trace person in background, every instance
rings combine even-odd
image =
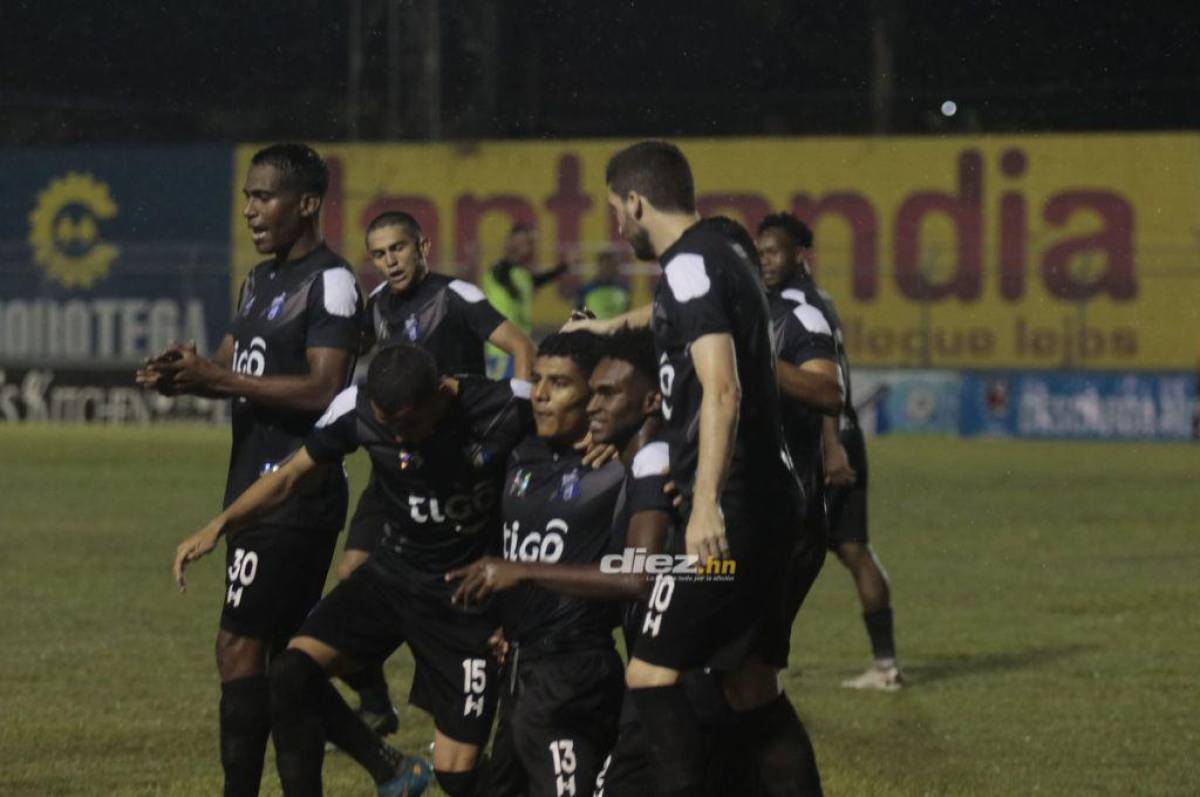
[[[581,309],[590,310],[597,319],[605,320],[623,314],[630,309],[631,298],[629,289],[620,278],[620,262],[617,252],[610,250],[604,250],[597,257],[595,278],[580,290],[577,306]]]
[[[512,226],[505,242],[503,257],[483,274],[481,283],[487,299],[495,309],[528,336],[532,330],[532,309],[535,290],[561,277],[569,269],[564,261],[546,271],[534,273],[533,266],[536,250],[536,234],[533,227],[524,223],[517,223]],[[486,350],[489,375],[495,378],[511,377],[511,358],[504,352],[489,343]]]

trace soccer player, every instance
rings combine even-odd
[[[479,750],[489,734],[498,684],[488,640],[497,623],[484,613],[452,606],[444,573],[480,558],[500,537],[499,495],[508,454],[530,429],[528,382],[494,382],[480,377],[438,378],[432,355],[411,345],[399,344],[380,350],[369,367],[366,388],[351,387],[337,396],[293,458],[260,480],[221,515],[178,547],[176,575],[191,561],[209,551],[221,534],[232,534],[235,545],[246,527],[297,490],[307,477],[338,466],[344,457],[361,447],[369,453],[388,512],[385,536],[375,554],[317,605],[283,653],[271,665],[272,712],[280,772],[287,795],[319,793],[324,728],[334,741],[368,769],[383,794],[404,794],[429,776],[414,758],[401,760],[372,734],[362,739],[363,723],[342,703],[327,676],[380,662],[407,641],[417,662],[409,702],[431,713],[435,723],[434,769],[442,789],[454,797],[473,794]]]
[[[484,344],[489,342],[512,357],[514,378],[528,380],[535,347],[524,333],[495,310],[476,285],[429,271],[427,260],[430,246],[414,216],[400,211],[388,211],[372,219],[366,231],[366,245],[372,261],[385,280],[369,297],[364,318],[364,350],[401,341],[414,344],[433,353],[440,373],[484,375]],[[373,470],[350,523],[337,575],[345,580],[377,548],[388,513]],[[346,677],[360,697],[360,716],[383,736],[396,730],[398,723],[381,663]]]
[[[616,652],[611,631],[618,619],[614,604],[549,590],[524,580],[499,596],[504,635],[509,644],[500,725],[493,747],[493,769],[484,793],[492,797],[521,794],[536,797],[589,793],[616,735],[623,685],[621,660]],[[625,487],[625,468],[616,460],[594,469],[586,464],[576,445],[588,434],[589,377],[597,360],[597,337],[585,332],[553,334],[541,342],[535,362],[532,401],[536,432],[521,443],[510,458],[502,502],[504,526],[503,556],[508,562],[555,564],[594,567],[608,550],[619,503]]]
[[[704,742],[696,715],[680,683],[681,672],[706,666],[719,673],[726,698],[735,712],[733,738],[744,758],[753,760],[767,794],[820,794],[820,781],[810,740],[778,683],[778,671],[786,666],[790,621],[785,612],[790,558],[803,515],[803,497],[782,438],[779,396],[767,301],[749,256],[715,225],[698,219],[691,168],[678,148],[666,142],[648,140],[614,154],[606,170],[609,197],[621,234],[641,260],[658,259],[664,271],[652,305],[608,322],[576,321],[572,327],[604,330],[625,322],[653,322],[671,475],[683,496],[687,551],[703,561],[732,559],[737,566],[733,580],[660,575],[625,677],[650,741],[649,753],[659,793],[669,795],[709,794],[711,785],[705,778]]]
[[[578,308],[590,310],[594,317],[603,320],[613,318],[630,310],[630,291],[620,278],[620,262],[617,252],[610,250],[604,250],[597,257],[595,278],[580,289],[578,300]]]
[[[359,345],[362,305],[355,278],[347,264],[324,244],[319,229],[319,215],[328,180],[327,166],[315,151],[301,144],[276,144],[254,154],[243,188],[246,199],[244,212],[257,252],[269,258],[255,267],[243,283],[235,317],[212,360],[199,356],[193,347],[174,346],[149,362],[136,376],[140,384],[163,391],[232,398],[233,441],[224,502],[229,507],[261,474],[271,472],[293,454],[329,402],[348,383]],[[220,748],[227,795],[257,795],[270,725],[267,660],[284,645],[320,597],[347,506],[347,485],[343,473],[331,468],[246,530],[227,548],[225,598],[216,642],[217,664],[222,685],[220,703]]]
[[[849,363],[842,341],[840,325],[828,296],[818,290],[809,265],[814,235],[808,226],[791,214],[781,213],[764,218],[758,231],[764,281],[775,301],[793,307],[793,314],[813,335],[809,336],[827,356],[831,341],[845,395],[836,417],[826,416],[822,422],[823,458],[820,466],[825,478],[816,482],[825,489],[831,546],[855,582],[864,611],[863,618],[874,656],[874,665],[861,675],[843,682],[843,687],[895,691],[905,683],[896,659],[889,580],[870,544],[867,533],[867,463],[864,437],[851,400]]]

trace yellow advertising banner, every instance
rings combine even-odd
[[[916,138],[712,139],[677,141],[692,162],[702,215],[728,214],[752,228],[768,213],[788,209],[812,224],[816,237],[814,263],[818,281],[833,297],[842,318],[848,350],[856,365],[1005,368],[1177,369],[1194,367],[1200,336],[1200,134]],[[538,294],[534,320],[547,327],[565,318],[598,253],[616,241],[603,178],[606,159],[627,141],[570,141],[320,145],[333,173],[322,222],[330,244],[369,275],[363,230],[383,210],[400,209],[413,213],[432,242],[434,269],[472,279],[500,256],[504,235],[515,221],[534,224],[544,267],[566,259],[583,265]],[[237,150],[233,191],[234,288],[257,259],[242,217],[241,182],[255,148],[246,144]],[[635,304],[647,301],[658,267],[633,264],[628,268]]]

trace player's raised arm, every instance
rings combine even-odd
[[[173,570],[176,581],[182,591],[186,589],[184,571],[187,565],[211,552],[223,534],[230,534],[260,519],[267,513],[285,502],[293,493],[302,478],[319,466],[302,447],[277,468],[263,475],[246,489],[236,500],[202,529],[186,539],[177,546]]]
[[[590,331],[597,334],[611,334],[622,327],[639,328],[649,327],[651,320],[653,304],[646,304],[609,319],[602,319],[574,317],[565,324],[561,331],[566,332],[580,330]]]
[[[737,372],[735,343],[728,332],[703,335],[692,343],[691,354],[697,376],[702,387],[702,396],[700,409],[699,454],[695,478],[693,506],[686,533],[688,553],[700,555],[702,561],[729,558],[729,549],[719,502],[728,473],[738,421],[741,390]]]

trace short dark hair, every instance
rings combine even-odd
[[[666,141],[650,140],[632,145],[614,154],[606,166],[606,183],[616,195],[623,197],[631,190],[643,195],[656,208],[663,211],[693,213],[696,209],[694,181],[688,161],[678,147]]]
[[[555,333],[548,336],[539,343],[537,357],[564,357],[573,360],[585,377],[589,377],[601,355],[601,339],[597,334],[583,330]]]
[[[534,229],[533,225],[525,222],[514,222],[510,228],[508,235],[510,238],[520,234],[533,233]]]
[[[437,367],[433,356],[425,350],[406,343],[398,343],[384,348],[377,353],[369,366],[366,385],[368,397],[384,413],[391,415],[406,407],[418,406],[431,398],[437,389],[438,379]]]
[[[785,212],[779,212],[765,217],[760,223],[758,229],[758,234],[761,235],[769,229],[779,229],[786,233],[794,245],[807,249],[812,249],[814,238],[812,230],[807,224],[791,213]]]
[[[423,238],[423,233],[419,223],[412,215],[406,212],[397,210],[390,210],[379,214],[370,222],[366,230],[367,235],[379,228],[391,226],[398,226],[405,230],[414,240],[419,241]]]
[[[653,333],[649,327],[634,328],[625,324],[604,339],[601,349],[601,359],[608,358],[628,363],[657,388],[658,382],[658,363],[656,355]]]
[[[314,193],[323,197],[328,187],[329,177],[327,165],[318,153],[309,146],[299,143],[277,143],[255,152],[251,160],[251,166],[270,165],[280,173],[288,187],[303,193]]]
[[[744,250],[745,255],[756,269],[761,270],[761,264],[755,242],[748,231],[738,222],[728,217],[722,216],[717,216],[704,220],[727,238]]]

